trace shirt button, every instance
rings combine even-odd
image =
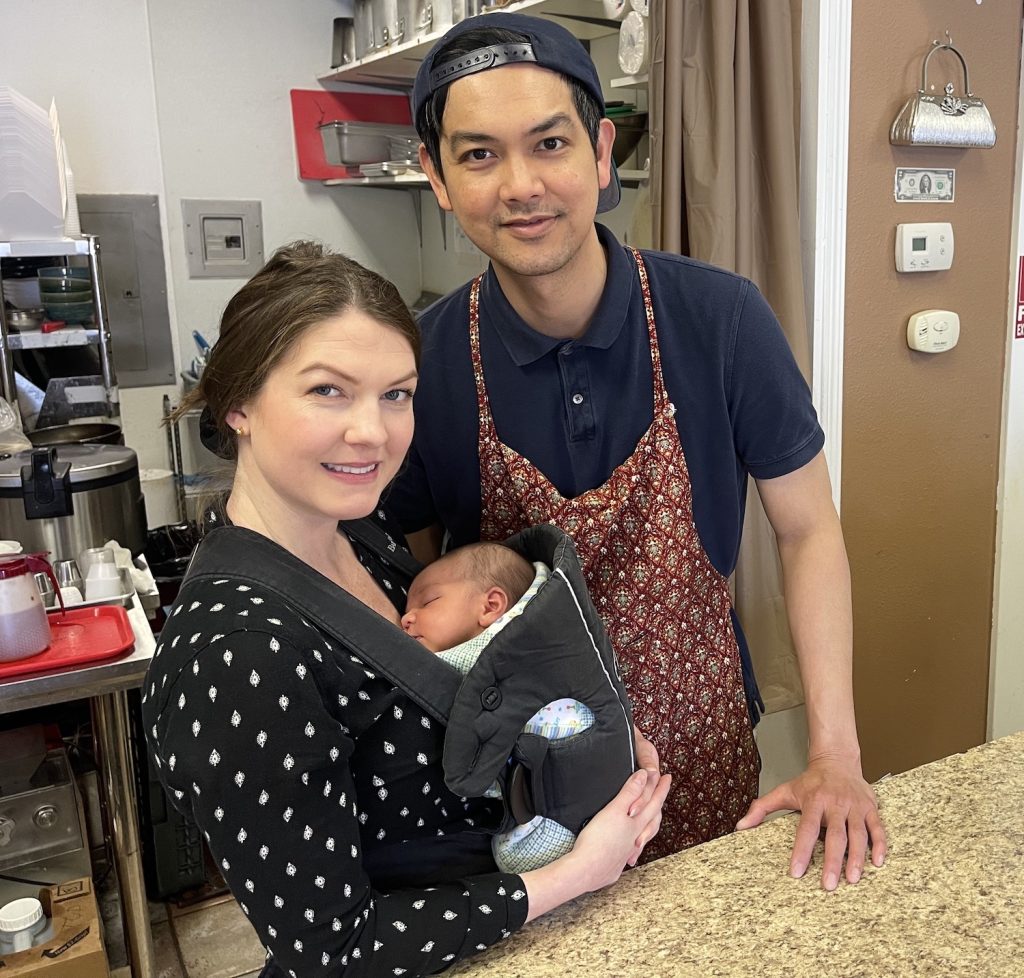
[[[577,406],[581,405],[584,401],[584,396],[580,393],[575,393],[572,397],[573,404]]]

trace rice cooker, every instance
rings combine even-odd
[[[48,552],[53,560],[76,558],[81,551],[115,540],[136,555],[144,549],[147,526],[136,452],[127,447],[103,444],[68,444],[0,454],[0,537],[19,541],[26,552]]]

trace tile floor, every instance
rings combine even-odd
[[[265,952],[233,897],[225,893],[192,905],[180,907],[173,903],[150,902],[149,907],[155,954],[155,973],[151,978],[256,978],[264,964]],[[105,887],[99,892],[111,978],[132,978],[126,960],[116,890]]]
[[[157,968],[156,978],[256,978],[264,964],[265,953],[252,928],[231,895],[224,895],[181,910],[173,905],[154,905],[151,915]]]

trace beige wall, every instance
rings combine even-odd
[[[855,692],[866,776],[870,779],[962,750],[985,740],[992,605],[996,508],[1016,131],[1021,9],[1020,0],[906,0],[859,0],[854,5],[851,89],[844,390],[842,513],[853,573],[855,618]],[[905,98],[918,87],[921,61],[931,41],[947,29],[969,63],[973,90],[986,99],[1000,135],[994,150],[963,150],[891,147],[887,130]],[[951,271],[916,275],[896,274],[893,259],[895,224],[910,221],[952,221],[957,253]],[[896,165],[956,167],[956,203],[896,204],[892,198]],[[929,308],[949,308],[961,314],[961,341],[955,350],[938,356],[912,352],[904,342],[908,315]],[[938,90],[949,79],[961,86],[956,59],[942,51],[932,59],[930,80]]]

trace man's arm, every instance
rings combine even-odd
[[[412,555],[425,565],[432,562],[440,556],[443,537],[443,528],[437,523],[420,530],[406,534],[406,540]]]
[[[854,712],[852,681],[852,615],[849,566],[839,520],[833,504],[825,457],[821,454],[796,471],[777,478],[756,481],[760,497],[776,535],[783,570],[786,606],[805,691],[809,738],[808,766],[800,776],[783,784],[755,802],[736,828],[743,829],[759,824],[771,812],[790,808],[802,812],[790,865],[791,876],[801,877],[808,868],[821,827],[826,828],[822,886],[829,890],[836,888],[847,848],[846,877],[852,884],[860,879],[869,844],[876,867],[885,860],[886,839],[873,790],[863,779]]]

